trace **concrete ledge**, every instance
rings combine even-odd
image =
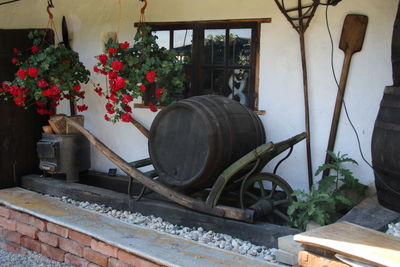
[[[80,252],[78,244],[82,246],[83,259],[100,265],[115,263],[119,254],[125,252],[144,260],[151,264],[170,266],[280,266],[274,264],[202,245],[195,242],[125,223],[118,220],[64,203],[21,188],[0,189],[0,204],[4,205],[3,212],[0,216],[5,225],[14,228],[4,230],[19,232],[26,236],[30,235],[30,245],[37,247],[38,239],[42,234],[42,238],[48,242],[47,244],[41,243],[42,252],[56,251],[60,261],[61,258],[77,260],[77,256]],[[82,243],[68,243],[69,231],[74,231],[82,234]],[[63,252],[48,243],[56,244],[52,237],[64,241],[64,246],[68,250]],[[9,217],[12,210],[21,211],[14,217]],[[89,243],[85,236],[92,238]],[[13,226],[20,226],[20,230]],[[102,264],[93,261],[99,260]]]

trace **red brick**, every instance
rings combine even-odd
[[[113,258],[109,258],[108,261],[108,267],[131,267],[135,266],[131,264],[127,264],[123,262],[120,260]]]
[[[63,250],[71,253],[78,256],[83,257],[83,250],[84,246],[75,241],[63,238],[59,238],[59,248],[61,248]]]
[[[15,231],[11,231],[4,229],[3,230],[4,233],[3,238],[7,240],[15,243],[20,244],[21,240],[21,234]]]
[[[59,225],[48,222],[47,225],[47,231],[58,235],[62,237],[67,238],[68,236],[68,229]]]
[[[22,250],[21,246],[17,244],[11,242],[5,241],[0,241],[0,249],[2,249],[11,252],[21,254],[26,254],[26,252]]]
[[[0,206],[0,216],[7,218],[11,217],[10,216],[10,209],[7,208],[3,206]]]
[[[29,224],[29,219],[30,215],[13,210],[10,210],[10,219],[12,219],[18,222],[23,222],[21,223]]]
[[[29,224],[37,228],[41,231],[46,231],[46,225],[45,221],[42,220],[33,216],[29,216]]]
[[[66,254],[65,255],[65,263],[73,266],[82,267],[87,267],[89,263],[88,261],[83,258],[79,257],[69,253],[68,253]]]
[[[58,247],[58,242],[59,237],[56,235],[50,233],[44,232],[38,232],[38,238],[41,242],[45,243],[54,247]]]
[[[94,239],[92,239],[91,243],[91,247],[92,249],[105,255],[117,258],[118,248],[100,241],[98,241]]]
[[[99,265],[105,267],[108,265],[108,256],[102,254],[91,249],[87,247],[85,247],[84,250],[84,258],[91,262]]]
[[[26,235],[34,239],[37,239],[37,234],[39,230],[38,229],[34,227],[23,223],[17,222],[16,226],[16,230],[21,233],[21,234]]]
[[[35,252],[41,253],[41,243],[38,241],[31,238],[27,236],[22,236],[21,239],[21,246],[22,246],[30,250],[37,251]]]
[[[125,263],[135,265],[138,258],[130,253],[127,252],[122,250],[118,250],[118,259],[119,259]]]
[[[69,229],[68,237],[73,240],[82,244],[86,246],[90,246],[91,244],[91,237],[85,234],[80,233]]]
[[[66,253],[66,252],[62,250],[43,243],[41,243],[41,254],[42,254],[49,258],[53,259],[57,261],[63,262],[64,260],[64,256]]]
[[[0,226],[6,229],[11,231],[15,231],[16,229],[16,221],[8,219],[6,219],[2,217],[0,217]]]

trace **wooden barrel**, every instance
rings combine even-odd
[[[375,183],[377,190],[378,199],[381,204],[386,207],[400,212],[400,127],[400,87],[391,87],[387,86],[383,97],[375,124],[372,139],[371,154],[372,152],[372,163],[375,170]],[[393,192],[388,186],[398,192],[398,193]]]
[[[393,86],[399,87],[400,85],[400,3],[399,1],[399,6],[397,12],[397,14],[394,25],[392,41],[392,58],[393,78]]]
[[[256,114],[237,102],[221,96],[211,95],[193,97],[173,103],[158,113],[151,126],[149,138],[149,154],[162,182],[179,190],[194,189],[201,189],[213,184],[217,177],[233,162],[265,142],[265,132],[262,123]]]

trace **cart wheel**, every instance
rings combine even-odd
[[[242,209],[248,208],[254,210],[257,217],[264,217],[271,214],[274,214],[285,221],[289,221],[289,218],[286,213],[288,206],[292,203],[293,199],[291,195],[293,191],[289,184],[284,179],[277,175],[270,173],[258,173],[249,177],[242,185],[240,192],[240,205]]]

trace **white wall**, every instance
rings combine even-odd
[[[273,18],[271,23],[263,24],[261,33],[260,84],[260,95],[259,108],[267,111],[260,117],[265,126],[268,140],[277,141],[287,138],[304,130],[304,108],[299,37],[277,8],[274,1],[258,0],[202,0],[148,0],[149,4],[146,13],[147,21],[217,20],[224,19],[257,18]],[[352,119],[360,135],[362,147],[367,159],[370,160],[370,144],[373,126],[385,85],[392,85],[390,54],[391,36],[398,0],[344,0],[335,7],[329,7],[330,24],[335,44],[334,56],[336,73],[340,76],[343,54],[338,48],[342,24],[347,13],[366,14],[370,19],[362,51],[354,55],[348,80],[345,98]],[[132,0],[70,0],[66,1],[54,0],[55,9],[53,11],[59,35],[62,15],[66,16],[73,49],[79,53],[83,62],[91,70],[95,62],[94,56],[101,54],[103,34],[112,31],[118,32],[120,41],[131,40],[134,33],[133,23],[138,21],[141,2]],[[329,57],[330,53],[330,46],[325,23],[325,8],[321,6],[317,11],[306,34],[306,50],[309,78],[311,121],[311,138],[314,171],[324,160],[333,109],[337,91],[331,74]],[[86,119],[86,127],[126,160],[130,161],[147,156],[147,140],[131,124],[121,123],[113,125],[103,120],[105,102],[93,92],[92,87],[88,84],[86,102],[89,106],[89,110],[83,113]],[[23,0],[16,3],[0,6],[0,28],[20,28],[47,27],[46,1],[30,0]],[[373,182],[373,173],[362,161],[358,151],[355,137],[346,119],[341,117],[335,150],[348,154],[361,164],[357,167],[351,167],[355,174],[364,183]],[[307,177],[305,141],[295,147],[294,154],[281,167],[279,173],[295,188],[307,188]],[[96,151],[92,149],[92,169],[105,171],[114,166],[107,159]],[[155,114],[145,109],[134,109],[134,116],[146,126],[150,126]],[[91,75],[94,83],[105,83],[95,75]],[[65,102],[59,111],[67,112],[67,106]],[[288,4],[294,0],[285,0]]]

